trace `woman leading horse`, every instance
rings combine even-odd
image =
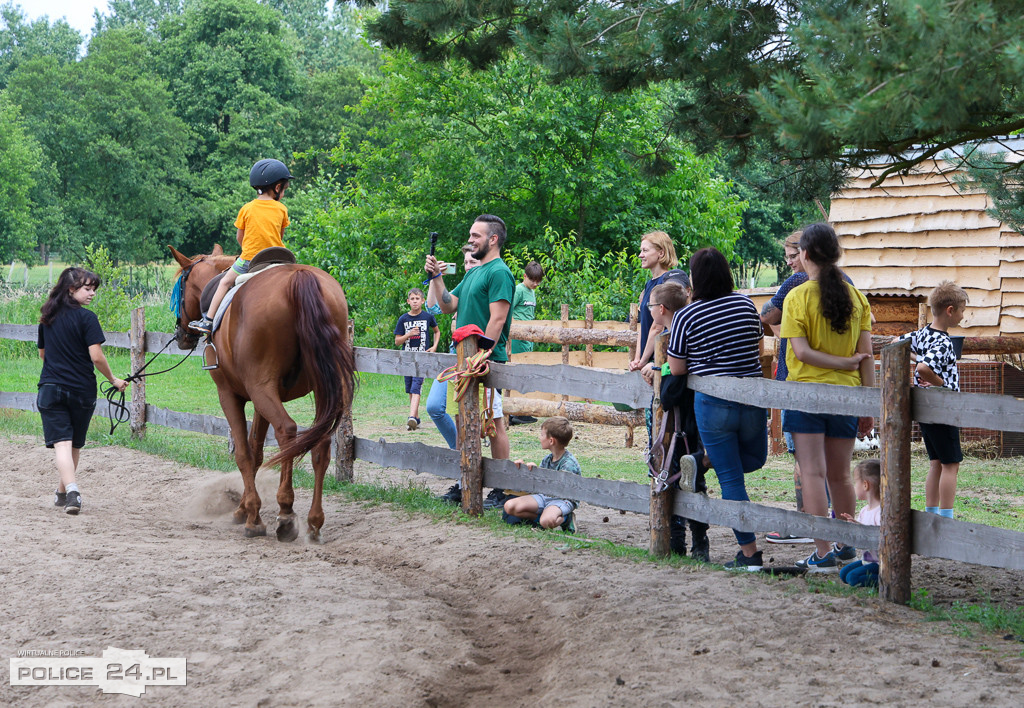
[[[307,520],[309,540],[318,540],[324,519],[321,501],[324,475],[329,462],[331,437],[352,401],[355,368],[353,348],[347,338],[348,310],[343,288],[326,272],[310,266],[293,264],[273,267],[253,276],[253,282],[237,291],[212,339],[217,351],[217,368],[210,370],[235,445],[235,459],[244,481],[243,497],[233,516],[237,524],[244,521],[246,537],[265,535],[267,530],[260,517],[261,501],[255,487],[255,474],[263,462],[263,448],[268,426],[273,425],[280,450],[268,463],[282,465],[277,496],[279,508],[277,535],[280,541],[293,541],[298,534],[293,506],[292,466],[295,458],[311,451],[315,480],[313,499]],[[182,268],[176,288],[180,295],[175,306],[177,318],[176,338],[180,349],[193,349],[199,336],[187,329],[188,322],[201,316],[200,297],[205,285],[234,262],[232,256],[212,255],[189,258],[171,247],[172,254]],[[315,418],[310,428],[297,435],[297,425],[282,404],[312,392],[315,398]],[[247,436],[244,406],[250,400],[254,407],[252,426]]]

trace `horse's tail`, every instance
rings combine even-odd
[[[297,435],[290,444],[282,448],[267,464],[273,464],[305,454],[321,441],[335,432],[339,425],[345,408],[351,404],[354,384],[355,359],[353,349],[327,309],[320,284],[313,272],[300,268],[291,278],[287,294],[296,309],[295,329],[303,368],[312,384],[315,401],[315,417],[311,427]]]

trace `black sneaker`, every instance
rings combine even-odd
[[[832,544],[832,554],[838,562],[844,563],[852,561],[857,559],[857,550],[854,546],[847,545],[840,547],[834,541]]]
[[[758,551],[749,557],[745,556],[742,550],[739,550],[734,560],[725,564],[725,568],[731,570],[740,570],[752,572],[759,571],[763,568],[762,551]]]
[[[492,489],[485,498],[483,502],[483,507],[486,511],[488,509],[503,508],[504,503],[512,496],[505,494],[502,490],[496,489]]]
[[[443,502],[457,505],[461,504],[462,496],[462,491],[458,484],[453,484],[446,493],[437,497],[437,499]]]
[[[80,493],[76,491],[67,492],[67,499],[64,507],[65,513],[72,515],[77,515],[81,509],[82,505],[82,501]]]
[[[765,534],[764,538],[766,542],[776,544],[802,544],[813,543],[813,538],[796,536],[774,532],[770,532]]]
[[[211,333],[213,321],[204,315],[199,319],[189,323],[188,328],[194,331],[207,334]]]
[[[67,502],[67,493],[63,492],[55,491],[54,506],[63,508]]]
[[[510,426],[529,424],[537,422],[537,418],[532,416],[510,416],[509,421]]]

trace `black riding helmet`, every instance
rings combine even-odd
[[[289,180],[293,178],[285,164],[279,160],[273,159],[262,159],[255,163],[250,172],[250,185],[262,194],[264,189],[285,180]]]

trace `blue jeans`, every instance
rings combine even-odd
[[[457,432],[454,420],[446,411],[447,393],[448,386],[447,382],[439,382],[435,379],[431,383],[427,396],[426,405],[427,413],[442,435],[450,449],[455,449],[457,442]]]
[[[723,499],[742,501],[749,501],[745,485],[744,474],[760,469],[765,463],[767,456],[767,430],[765,409],[735,402],[728,401],[697,392],[694,403],[696,420],[701,439],[719,480]],[[733,530],[738,544],[745,545],[754,542],[756,538],[754,533]]]

